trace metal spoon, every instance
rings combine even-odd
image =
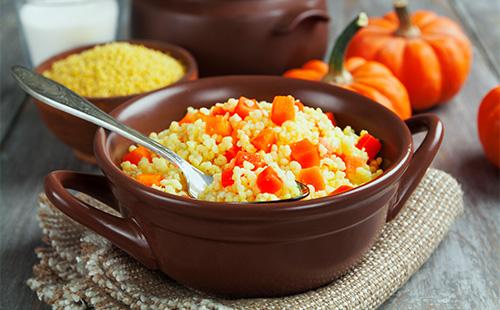
[[[101,110],[85,99],[62,85],[30,70],[24,67],[16,65],[11,68],[11,72],[21,88],[35,98],[57,109],[112,131],[126,138],[151,150],[171,162],[180,169],[185,176],[189,195],[193,198],[198,198],[205,188],[213,182],[213,177],[205,174],[168,148],[118,121],[113,117]],[[297,181],[297,183],[302,195],[288,199],[286,201],[302,199],[309,195],[309,190],[307,186]],[[281,202],[286,200],[277,200]]]

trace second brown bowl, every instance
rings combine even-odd
[[[34,100],[46,125],[58,139],[72,148],[76,157],[84,161],[91,163],[95,163],[95,159],[93,153],[93,140],[97,126],[58,110],[37,100]],[[143,45],[148,48],[166,53],[170,55],[182,63],[186,69],[186,73],[180,80],[161,89],[171,86],[183,81],[194,80],[198,78],[198,70],[196,62],[190,53],[183,48],[163,42],[143,40],[133,40],[125,42]],[[128,100],[144,93],[124,96],[106,97],[99,98],[97,97],[84,97],[104,111],[109,112]],[[64,59],[71,55],[80,53],[84,51],[92,48],[97,45],[88,45],[69,50],[54,56],[48,59],[35,68],[36,72],[41,74],[45,71],[51,68],[54,62]]]

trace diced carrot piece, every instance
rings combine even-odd
[[[323,76],[327,74],[329,70],[329,65],[326,63],[320,60],[316,60],[314,59],[306,62],[302,67],[304,69],[311,70],[317,72]]]
[[[151,162],[152,158],[151,152],[146,148],[142,146],[138,146],[134,151],[129,152],[123,156],[122,161],[123,162],[129,161],[131,163],[135,165],[137,165],[139,162],[143,157],[147,158],[148,161]]]
[[[283,186],[283,182],[279,177],[275,170],[271,167],[267,167],[258,175],[257,180],[257,185],[260,191],[264,193],[269,193],[274,194],[279,191],[282,187]]]
[[[185,123],[190,123],[194,122],[195,114],[191,113],[187,113],[178,123],[181,125]]]
[[[333,125],[334,126],[336,126],[336,121],[333,113],[331,112],[327,112],[325,113],[326,115]]]
[[[348,185],[342,185],[340,186],[328,195],[336,195],[350,190],[354,187],[352,187]]]
[[[277,138],[276,134],[273,129],[269,128],[265,128],[255,137],[251,140],[251,142],[258,150],[262,150],[265,152],[269,152],[271,148],[272,145],[276,143]]]
[[[262,158],[259,154],[255,153],[250,153],[242,151],[239,151],[236,156],[235,159],[235,166],[237,166],[242,167],[244,162],[246,161],[254,165],[255,167],[256,168],[263,167],[265,163],[263,162]]]
[[[259,107],[256,101],[252,99],[248,99],[248,98],[241,96],[243,97],[240,97],[237,105],[234,111],[237,114],[243,119],[248,116],[250,112],[254,110],[259,109]]]
[[[241,148],[234,144],[233,145],[233,146],[224,153],[224,155],[229,163],[234,157],[235,158],[238,152],[241,151]]]
[[[284,77],[291,78],[307,80],[315,81],[319,81],[323,78],[323,74],[313,70],[304,69],[300,68],[301,69],[291,69],[287,71],[283,74]]]
[[[158,174],[141,174],[136,176],[136,180],[144,185],[149,186],[156,185],[160,185],[161,180],[163,179],[162,175]]]
[[[195,113],[187,113],[178,123],[181,125],[187,123],[193,123],[199,119],[202,119],[206,117],[204,114],[197,112]]]
[[[233,173],[233,168],[229,168],[222,171],[221,178],[221,183],[223,187],[227,187],[230,186],[234,184],[234,180],[232,179]]]
[[[374,159],[381,149],[382,146],[379,140],[369,134],[364,134],[358,141],[356,145],[356,147],[362,150],[364,149],[367,153],[370,160]]]
[[[205,119],[206,127],[206,133],[210,135],[217,134],[223,136],[230,136],[232,133],[232,128],[230,123],[228,119],[223,116],[219,115],[215,115],[217,116],[206,117]]]
[[[357,168],[362,166],[366,163],[365,162],[361,157],[349,156],[342,156],[343,161],[344,160],[346,167],[346,173],[348,178],[354,174],[356,173]]]
[[[317,190],[321,190],[325,189],[325,183],[319,167],[317,166],[313,166],[315,167],[306,168],[301,170],[299,176],[299,180],[304,183],[309,185],[313,185],[316,191]]]
[[[224,116],[225,114],[229,112],[230,111],[226,111],[222,106],[214,106],[211,111],[211,115],[215,116],[218,115]]]
[[[295,105],[297,106],[299,111],[303,111],[304,109],[304,104],[300,101],[295,101]]]
[[[319,165],[320,161],[320,156],[317,147],[307,139],[304,139],[291,145],[291,151],[292,151],[291,155],[292,159],[300,163],[303,168],[307,168]]]
[[[295,103],[295,99],[291,96],[275,96],[272,104],[271,119],[274,123],[278,125],[282,125],[286,121],[295,119],[295,111],[294,107]]]

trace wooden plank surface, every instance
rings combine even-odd
[[[42,245],[40,238],[41,232],[36,218],[37,204],[37,196],[43,189],[43,180],[45,175],[51,171],[59,169],[66,169],[97,172],[97,168],[81,163],[75,159],[69,149],[55,138],[42,123],[33,102],[28,102],[24,107],[20,118],[15,128],[9,136],[0,155],[1,170],[2,176],[0,180],[1,195],[0,212],[0,233],[1,237],[0,254],[1,296],[0,309],[4,306],[8,309],[25,309],[32,304],[39,304],[35,295],[30,291],[25,282],[31,275],[31,268],[38,261],[33,251],[35,247]]]
[[[500,309],[500,231],[500,174],[484,158],[477,138],[476,115],[478,104],[485,93],[499,82],[489,61],[476,37],[486,42],[498,40],[494,32],[483,30],[488,28],[487,21],[499,13],[488,9],[487,4],[495,2],[482,0],[470,1],[460,0],[467,13],[474,17],[479,12],[470,7],[479,1],[484,3],[478,6],[488,17],[471,27],[466,28],[475,45],[472,71],[462,91],[446,105],[432,111],[440,116],[446,128],[445,138],[441,149],[433,165],[453,175],[462,185],[465,195],[465,213],[456,223],[448,236],[418,273],[386,303],[381,307],[385,309]],[[36,221],[37,194],[42,190],[43,177],[49,172],[56,169],[70,169],[84,171],[98,171],[95,167],[84,164],[74,159],[69,149],[54,138],[41,122],[34,106],[30,103],[23,108],[19,118],[0,151],[0,280],[0,309],[46,308],[26,286],[25,282],[31,274],[31,268],[37,261],[32,249],[40,244],[41,233]],[[336,34],[357,12],[364,10],[373,15],[379,15],[390,9],[390,0],[361,0],[349,1],[331,0],[329,4],[332,17],[332,33]],[[456,0],[412,1],[412,8],[427,8],[461,22],[462,14],[456,8]],[[498,55],[498,46],[494,43],[484,43],[484,48],[492,55]],[[2,39],[6,32],[2,26]]]
[[[485,59],[492,69],[499,80],[500,78],[500,1],[480,0],[450,0],[450,4],[454,9],[456,14],[460,16],[463,25],[467,30],[471,38],[475,41],[476,45],[485,57]]]
[[[16,117],[25,97],[24,92],[15,85],[13,80],[9,73],[10,65],[15,63],[20,64],[27,64],[25,58],[21,44],[20,32],[17,26],[17,21],[14,4],[14,1],[6,1],[2,0],[0,4],[0,93],[0,143],[6,134],[8,129]]]

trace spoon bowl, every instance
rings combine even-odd
[[[20,66],[13,66],[11,70],[14,77],[22,89],[35,98],[44,103],[62,111],[114,132],[130,140],[151,150],[172,163],[181,170],[186,180],[189,195],[193,198],[197,199],[200,195],[213,181],[213,177],[204,173],[192,165],[187,161],[165,146],[120,122],[110,115],[100,109],[84,98],[62,85],[24,67]],[[299,196],[286,200],[299,200],[309,196],[309,190],[307,186],[297,181],[296,181],[301,193]],[[283,200],[275,200],[278,202]]]

